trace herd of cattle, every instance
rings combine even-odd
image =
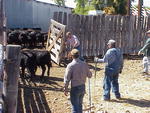
[[[27,76],[26,71],[31,79],[33,79],[36,73],[36,71],[38,67],[42,69],[42,73],[41,76],[43,79],[47,66],[47,74],[49,77],[50,71],[50,67],[52,67],[50,52],[44,49],[37,49],[39,46],[41,48],[45,47],[45,44],[47,40],[47,33],[41,32],[41,30],[37,29],[28,29],[24,30],[18,29],[14,29],[16,30],[8,30],[7,33],[7,43],[10,44],[21,45],[22,50],[21,51],[21,57],[20,66],[21,74],[20,72],[21,77],[26,78]]]
[[[16,29],[14,30],[8,30],[7,33],[7,43],[10,44],[14,44],[21,45],[22,48],[33,48],[38,46],[43,47],[44,47],[44,45],[47,40],[47,33],[43,32],[42,32],[39,30],[30,29],[24,30],[18,29],[18,30]]]

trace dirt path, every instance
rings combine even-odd
[[[92,104],[93,104],[95,108],[91,109],[96,113],[99,111],[106,111],[109,113],[128,113],[126,112],[133,113],[150,113],[150,77],[145,77],[140,74],[142,70],[141,60],[125,60],[124,67],[124,69],[119,79],[120,87],[120,91],[122,96],[122,100],[116,100],[113,94],[111,92],[111,100],[110,102],[106,102],[101,100],[103,92],[102,85],[103,78],[104,66],[103,64],[98,64],[98,70],[96,75],[96,81],[93,76],[91,80]],[[51,72],[50,77],[45,77],[44,81],[41,84],[41,80],[39,76],[38,76],[31,82],[30,82],[26,80],[20,80],[19,90],[18,101],[18,113],[70,113],[71,107],[69,99],[69,97],[64,96],[62,88],[63,86],[63,76],[65,69],[65,68],[54,65],[54,66],[51,70]],[[83,104],[84,108],[88,108],[89,101],[88,96],[88,80],[87,83],[87,92],[85,95]],[[94,76],[94,63],[89,63],[89,64]],[[41,70],[38,70],[37,74],[39,74]]]

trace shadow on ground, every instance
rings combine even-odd
[[[47,101],[45,97],[45,95],[42,89],[36,89],[22,88],[24,89],[20,88],[19,87],[18,103],[18,108],[17,113],[51,113],[51,111],[48,105]]]
[[[49,90],[63,92],[63,87],[58,84],[57,82],[63,82],[63,80],[62,78],[52,77],[47,77],[47,76],[43,78],[43,80],[40,79],[42,78],[38,75],[33,78],[35,79],[29,80],[31,79],[26,79],[22,78],[20,81],[19,85],[18,100],[18,106],[17,113],[51,113],[51,109],[49,108],[45,93],[42,91],[46,90]],[[37,84],[41,83],[40,84],[40,85]]]
[[[150,107],[150,100],[140,99],[142,100],[136,100],[127,98],[123,98],[120,100],[111,100],[111,102],[124,103],[130,104],[135,106],[142,107]]]

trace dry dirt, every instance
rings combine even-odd
[[[89,63],[93,76],[91,80],[90,79],[91,87],[92,103],[94,107],[92,110],[95,113],[105,113],[101,111],[106,111],[109,113],[150,113],[150,76],[142,76],[141,71],[142,73],[142,69],[141,60],[126,60],[128,59],[124,60],[124,68],[122,74],[120,74],[119,82],[120,84],[120,91],[122,96],[122,100],[116,100],[112,92],[111,95],[111,101],[107,102],[106,102],[101,99],[102,97],[103,92],[102,85],[103,80],[104,64],[98,64],[97,69],[96,76],[96,80],[94,76],[95,70],[95,64],[93,63]],[[19,85],[18,106],[18,113],[70,113],[71,111],[71,106],[70,104],[69,97],[64,96],[63,89],[62,91],[63,83],[63,77],[65,69],[64,67],[60,67],[54,64],[53,63],[53,67],[50,72],[50,77],[45,76],[43,81],[42,83],[39,75],[38,77],[38,74],[40,74],[41,69],[38,69],[36,77],[31,81],[27,79],[20,79]],[[86,89],[87,93],[85,94],[83,106],[85,109],[88,108],[89,102],[89,95],[88,97],[89,90],[88,81],[87,79]],[[86,112],[89,113],[91,112]]]

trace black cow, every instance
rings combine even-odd
[[[43,78],[46,68],[45,66],[47,66],[48,70],[47,69],[47,74],[49,77],[50,67],[52,67],[51,58],[50,53],[48,51],[44,50],[31,50],[31,51],[36,57],[36,64],[37,66],[42,68],[42,75],[41,75]]]
[[[42,47],[44,47],[45,39],[44,34],[40,33],[42,32],[37,32],[36,35],[36,41],[39,45],[40,42],[42,45]]]
[[[28,72],[32,75],[30,76],[34,75],[35,75],[35,74],[37,67],[41,67],[42,69],[42,73],[41,77],[43,78],[46,68],[46,65],[48,69],[47,73],[48,77],[50,72],[50,67],[52,67],[51,58],[50,53],[48,51],[44,50],[23,50],[23,55],[26,55],[22,57],[24,58],[20,58],[22,59],[21,62],[21,67],[25,67],[21,70],[24,70],[24,68],[28,68],[26,69],[30,71]],[[24,59],[26,60],[23,60]]]
[[[28,40],[30,47],[35,47],[36,45],[36,33],[37,32],[33,31],[29,33],[29,37]]]
[[[20,44],[20,42],[18,38],[20,33],[20,31],[16,30],[9,32],[7,40],[8,44]]]
[[[21,43],[21,44],[23,47],[27,47],[29,41],[28,40],[28,36],[29,38],[28,33],[29,32],[23,31],[22,31],[19,36],[18,38]]]
[[[25,70],[26,68],[28,72],[31,77],[31,78],[35,75],[36,67],[36,59],[35,61],[36,57],[34,54],[27,51],[21,51],[21,63],[20,61],[21,73],[24,78],[25,76]]]

